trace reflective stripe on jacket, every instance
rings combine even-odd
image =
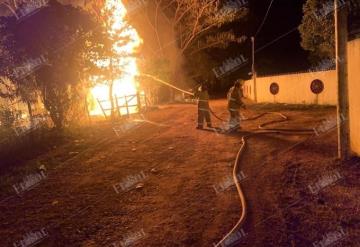
[[[209,107],[209,95],[207,91],[197,91],[195,95],[198,99],[198,106],[199,108],[203,108],[208,109]]]

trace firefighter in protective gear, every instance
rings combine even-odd
[[[210,113],[209,101],[209,97],[207,85],[203,84],[197,91],[195,94],[195,96],[198,100],[198,122],[197,129],[203,129],[204,125],[204,122],[206,119],[207,127],[212,128]]]
[[[228,104],[228,109],[230,114],[229,127],[230,129],[234,129],[241,128],[240,125],[240,116],[239,111],[241,107],[245,107],[245,106],[241,99],[242,98],[241,83],[240,81],[236,81],[233,87],[231,87],[227,94]]]

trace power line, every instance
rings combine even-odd
[[[265,15],[263,20],[256,33],[255,36],[256,37],[261,30],[269,14],[271,8],[274,1],[275,0],[271,0],[270,4]]]
[[[271,45],[277,41],[288,35],[293,32],[297,30],[299,28],[297,27],[294,28],[284,34],[280,36],[276,39],[259,48],[255,50],[255,54],[256,53]]]

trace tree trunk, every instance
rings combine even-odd
[[[111,113],[110,118],[111,116],[111,121],[114,121],[115,119],[114,103],[113,94],[113,86],[114,82],[113,77],[113,64],[112,59],[111,57],[110,62],[111,76],[109,88],[109,98],[111,105]]]
[[[90,125],[91,123],[91,118],[89,108],[87,99],[87,95],[85,95],[84,97],[85,103],[84,101],[85,105],[85,109],[87,116],[89,120]]]
[[[28,113],[29,113],[30,123],[31,127],[33,127],[34,123],[33,114],[31,104],[28,100],[26,103],[27,103]]]
[[[59,132],[61,132],[63,130],[64,124],[64,110],[61,105],[59,107],[59,105],[55,108],[57,109],[52,109],[50,112],[50,116],[55,126],[55,129]]]
[[[59,113],[55,113],[52,118],[55,125],[55,129],[59,131],[61,131],[63,128],[63,124],[62,117],[63,119],[63,114]]]
[[[115,115],[114,112],[115,114],[114,107],[115,109],[114,104],[113,89],[113,82],[112,80],[109,86],[109,98],[111,105],[111,114],[110,116],[112,121],[116,120],[115,119]]]

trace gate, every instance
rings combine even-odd
[[[122,116],[128,117],[132,114],[136,113],[140,113],[148,107],[148,102],[146,96],[142,94],[138,93],[137,94],[118,97],[115,94],[113,98],[114,102],[114,110],[117,114],[120,117],[124,117]],[[97,101],[102,111],[105,118],[108,119],[111,115],[111,101],[109,100],[101,100],[97,99]]]

